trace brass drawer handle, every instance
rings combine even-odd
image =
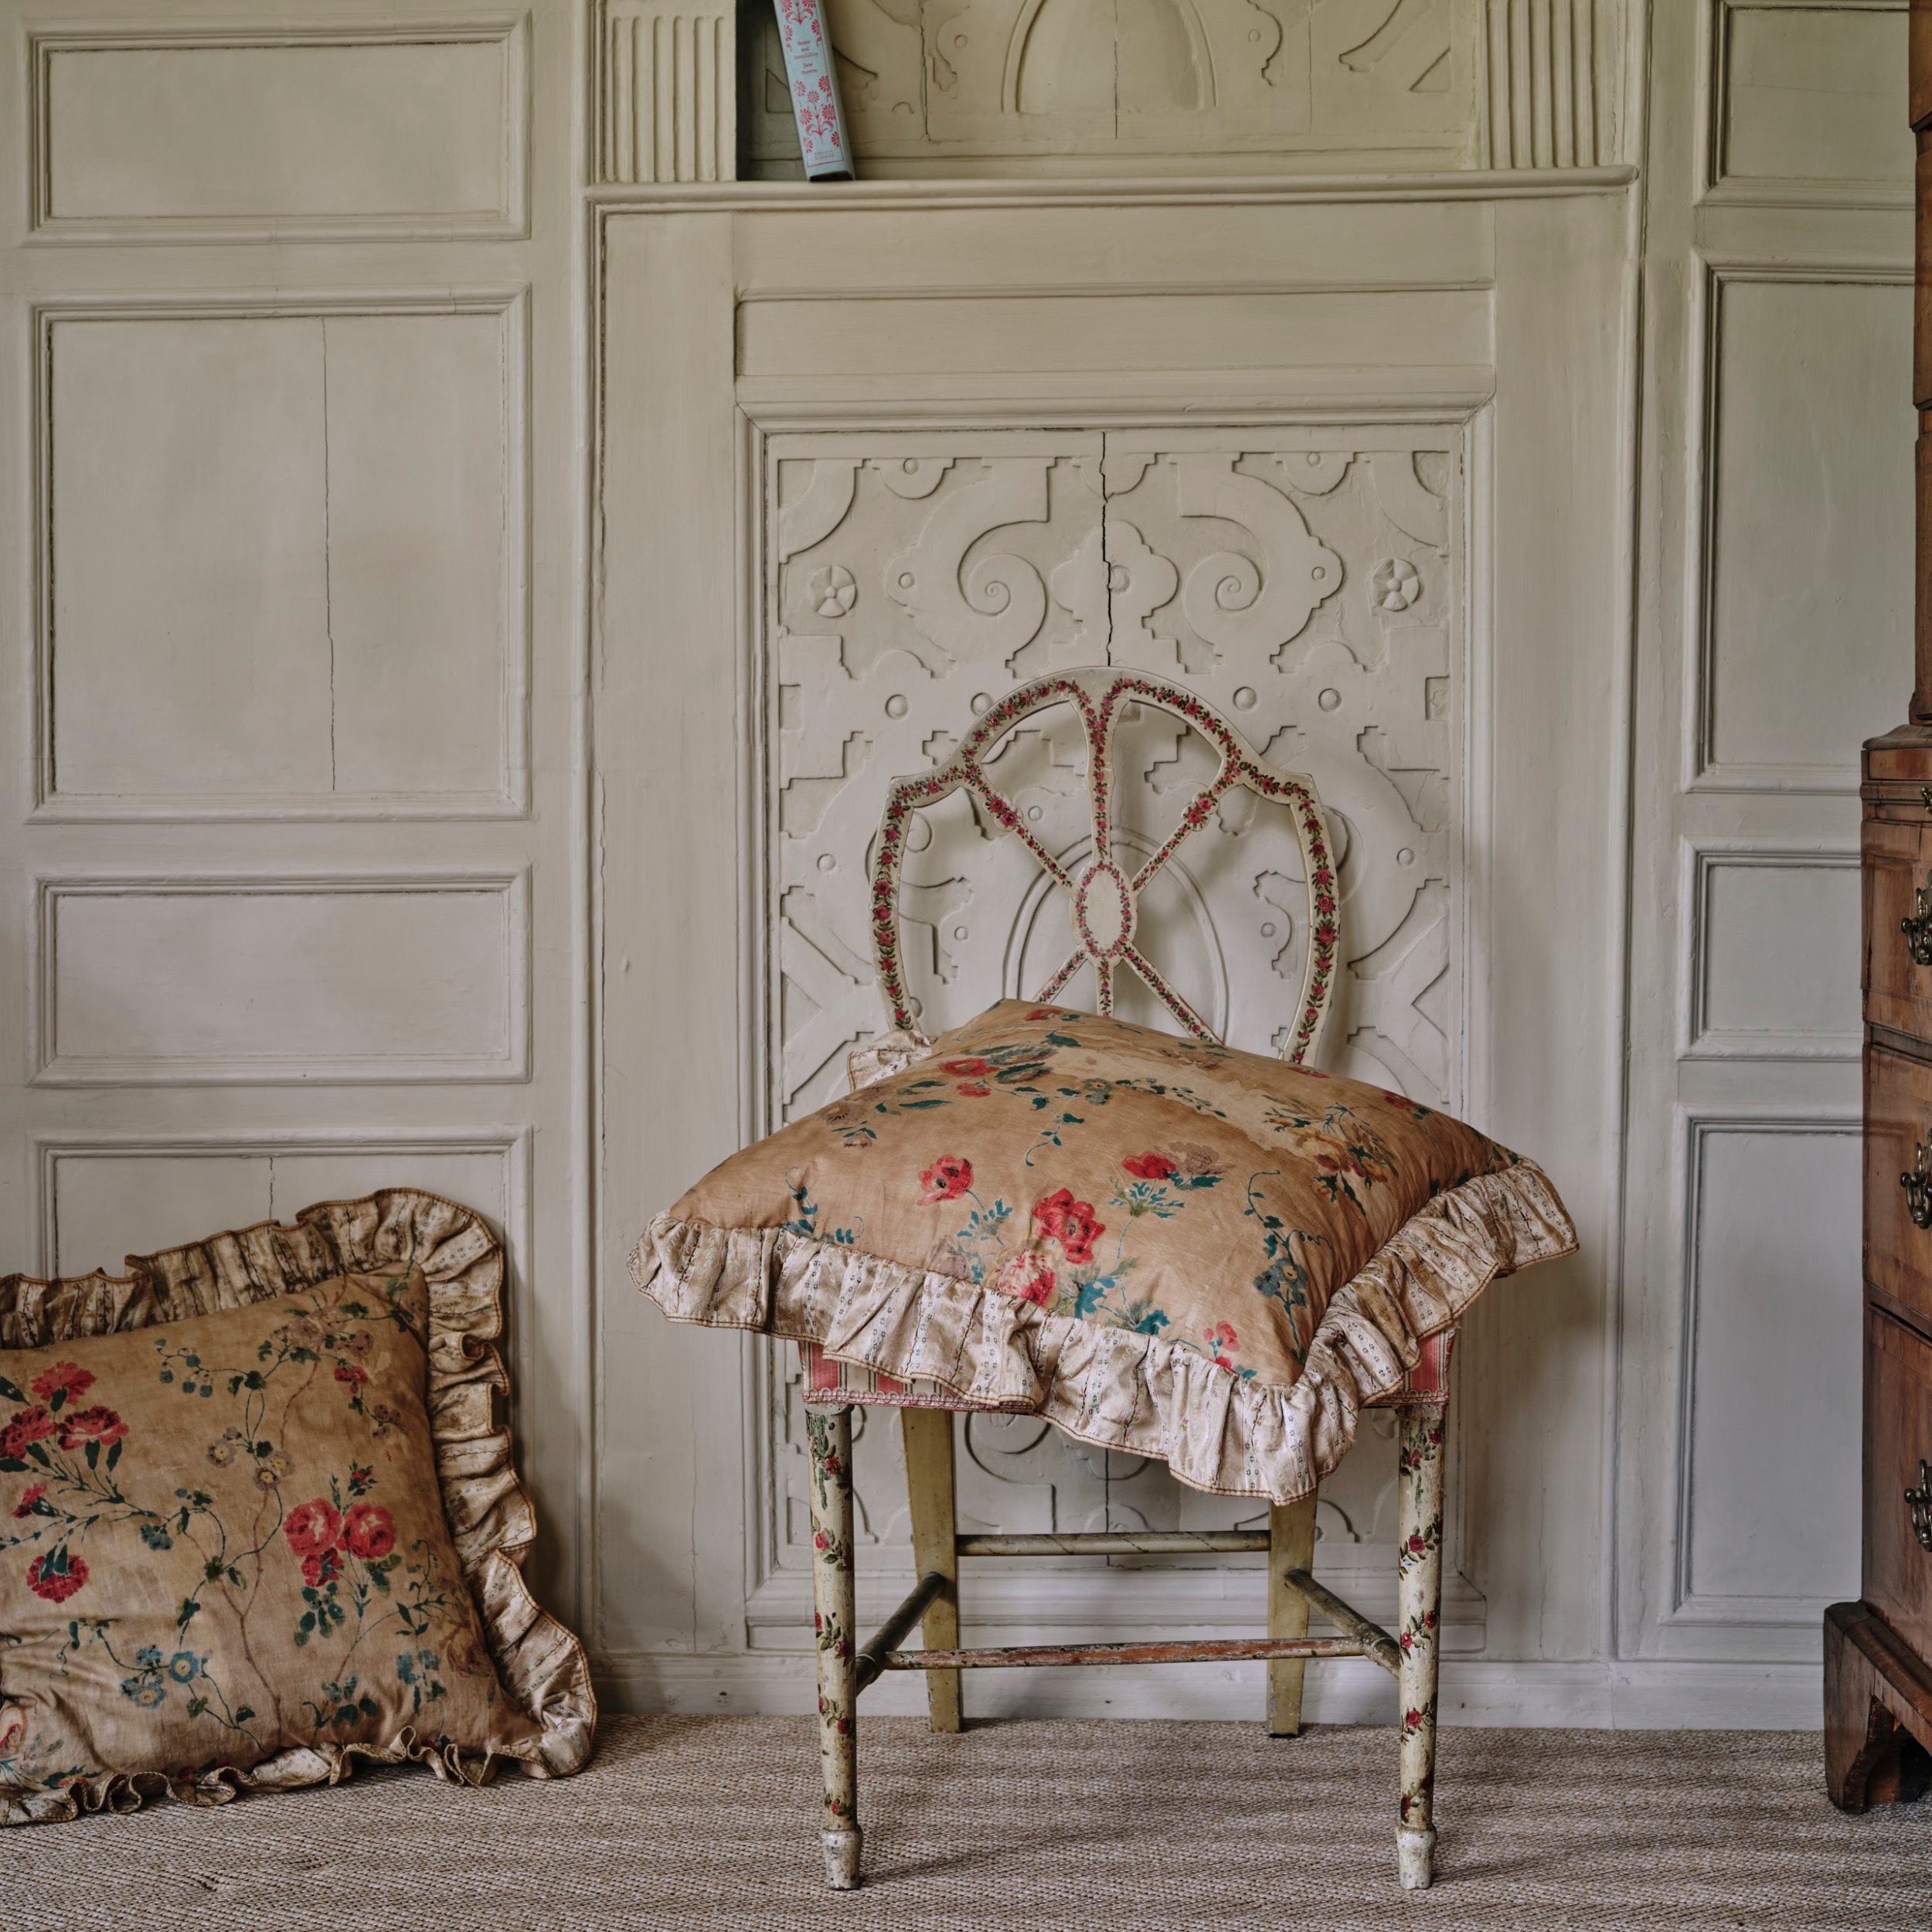
[[[1923,1549],[1932,1553],[1932,1463],[1921,1458],[1919,1466],[1919,1481],[1917,1488],[1906,1488],[1903,1496],[1910,1511],[1912,1526],[1915,1538]]]
[[[1913,1169],[1900,1175],[1900,1183],[1906,1195],[1910,1216],[1914,1225],[1921,1229],[1932,1229],[1932,1151],[1924,1144],[1915,1145]]]
[[[1929,878],[1928,883],[1917,889],[1913,912],[1902,918],[1900,928],[1907,940],[1909,954],[1913,963],[1920,967],[1932,966],[1932,878]]]

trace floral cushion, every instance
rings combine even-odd
[[[498,1331],[502,1251],[477,1216],[432,1196],[399,1192],[307,1211],[293,1229],[269,1225],[132,1262],[128,1278],[0,1281],[0,1823],[24,1823],[135,1803],[153,1791],[213,1803],[239,1787],[332,1781],[355,1753],[386,1761],[423,1757],[445,1776],[480,1782],[500,1760],[540,1776],[576,1770],[587,1757],[595,1713],[580,1648],[531,1601],[517,1569],[534,1526],[491,1405],[503,1372],[488,1339]]]
[[[675,1318],[787,1335],[884,1376],[940,1383],[977,1403],[1042,1415],[1082,1439],[1164,1458],[1181,1478],[1204,1490],[1288,1500],[1311,1492],[1349,1447],[1361,1406],[1397,1389],[1428,1338],[1450,1327],[1491,1279],[1575,1250],[1575,1230],[1542,1171],[1452,1117],[1395,1094],[1273,1060],[1063,1009],[1009,1000],[935,1042],[928,1054],[729,1158],[655,1222],[631,1261],[638,1284]]]

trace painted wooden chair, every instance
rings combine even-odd
[[[1433,1336],[1401,1388],[1384,1403],[1400,1413],[1399,1631],[1379,1628],[1313,1577],[1316,1496],[1270,1508],[1268,1529],[962,1536],[957,1529],[952,1413],[985,1407],[936,1383],[900,1382],[801,1344],[811,1467],[825,1851],[830,1884],[846,1889],[859,1883],[861,1842],[855,1791],[858,1696],[888,1669],[925,1672],[933,1728],[954,1733],[962,1728],[961,1672],[971,1668],[1267,1660],[1266,1725],[1271,1735],[1291,1737],[1301,1730],[1304,1671],[1308,1658],[1367,1657],[1397,1679],[1400,1716],[1398,1849],[1400,1882],[1413,1889],[1430,1883],[1447,1370],[1454,1329]],[[854,1057],[856,1083],[903,1066],[926,1046],[907,988],[898,920],[901,868],[913,812],[964,790],[1071,899],[1077,948],[1036,995],[1049,1002],[1090,966],[1102,1015],[1114,1012],[1116,972],[1124,968],[1145,983],[1182,1029],[1206,1040],[1216,1036],[1134,943],[1138,896],[1233,788],[1287,805],[1301,846],[1308,896],[1308,944],[1301,999],[1283,1036],[1291,1064],[1312,1058],[1340,954],[1328,835],[1312,780],[1267,768],[1224,719],[1189,691],[1139,675],[1101,667],[1046,677],[1012,693],[970,731],[943,766],[892,785],[875,863],[872,927],[879,980],[897,1032]],[[1250,1639],[961,1648],[959,1558],[1182,1556],[1266,1550],[1268,1561],[1267,1633]],[[859,1404],[900,1408],[917,1586],[864,1645],[822,1638],[855,1630],[851,1409]],[[1115,860],[1111,733],[1124,699],[1169,714],[1206,740],[1216,771],[1182,813],[1179,826],[1129,878]],[[1020,719],[1071,699],[1085,729],[1091,838],[1090,861],[1075,878],[988,779],[985,761]],[[1337,1634],[1309,1634],[1311,1606]],[[926,1648],[900,1648],[917,1624]]]

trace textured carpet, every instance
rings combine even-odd
[[[876,1719],[861,1726],[868,1885],[842,1897],[821,1889],[811,1726],[794,1718],[608,1719],[597,1760],[577,1779],[545,1784],[511,1778],[478,1791],[443,1786],[424,1770],[364,1772],[348,1784],[196,1810],[176,1806],[0,1834],[0,1924],[9,1932],[192,1927],[209,1932],[396,1928],[947,1928],[949,1932],[1243,1927],[1519,1929],[1917,1927],[1932,1923],[1932,1801],[1852,1819],[1825,1800],[1817,1739],[1796,1733],[1450,1730],[1441,1740],[1438,1884],[1427,1894],[1403,1894],[1395,1882],[1393,1733],[1335,1727],[1272,1743],[1254,1726],[1155,1722],[995,1723],[948,1740],[909,1719]]]

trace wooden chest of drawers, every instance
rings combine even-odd
[[[1834,1802],[1855,1811],[1923,1784],[1922,1750],[1932,1750],[1932,728],[1910,726],[1866,747],[1862,848],[1866,1125],[1864,1165],[1865,1407],[1862,1600],[1832,1607],[1825,1626],[1827,1784]]]

